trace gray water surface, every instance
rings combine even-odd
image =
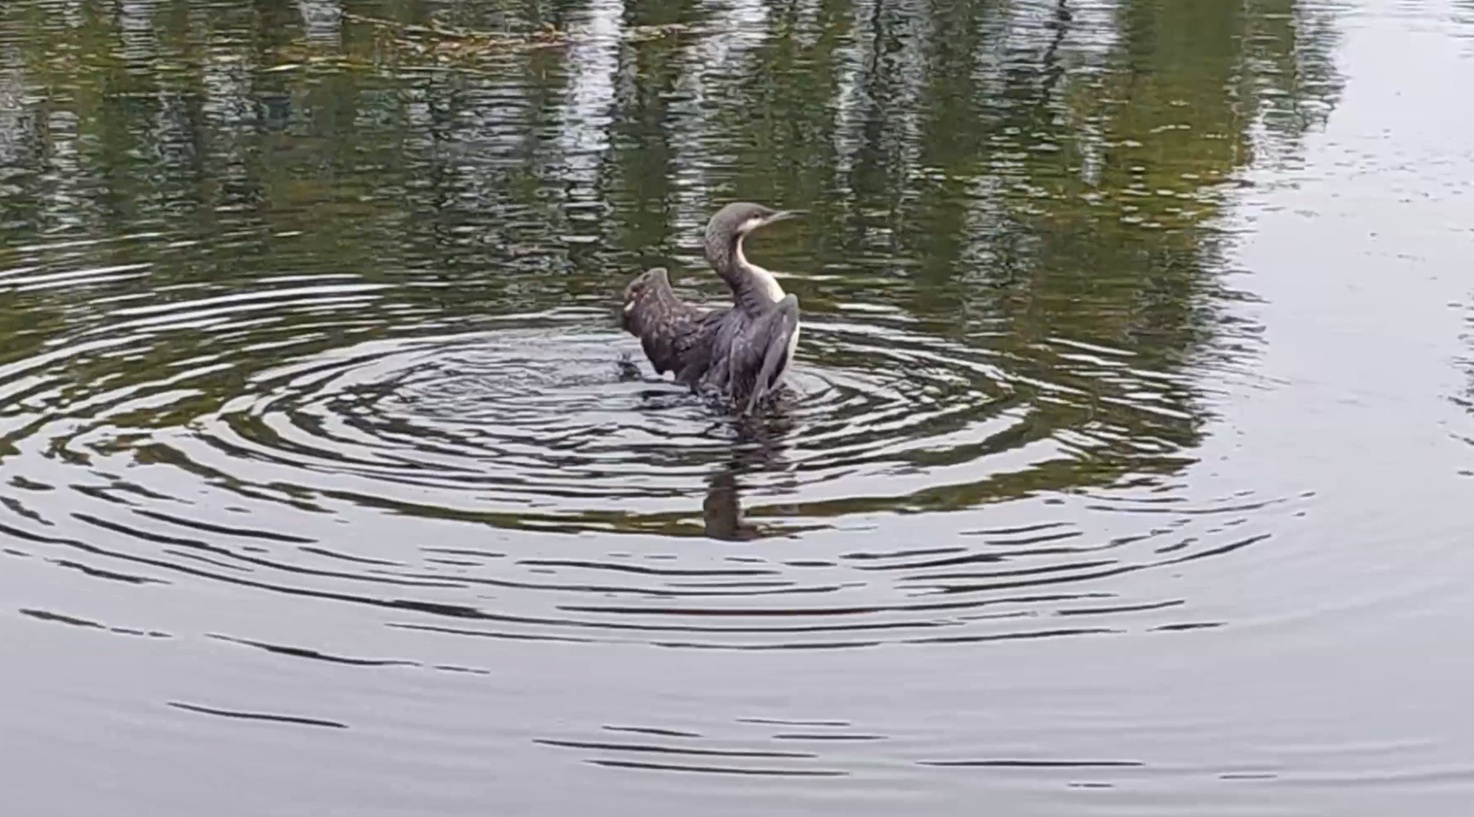
[[[1474,662],[1460,638],[1474,616],[1474,481],[1474,146],[1466,86],[1474,68],[1474,3],[1193,0],[940,3],[576,0],[530,5],[478,0],[14,0],[0,10],[0,767],[12,809],[27,815],[537,815],[596,814],[1463,815],[1474,798]],[[813,211],[755,236],[747,251],[801,298],[806,323],[788,400],[760,422],[733,423],[655,374],[613,320],[620,290],[644,267],[666,265],[683,294],[720,303],[723,289],[701,260],[700,229],[734,198]]]

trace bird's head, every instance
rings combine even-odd
[[[735,202],[725,206],[712,216],[706,228],[705,241],[709,260],[718,254],[723,254],[748,234],[766,225],[807,214],[807,210],[776,210],[763,205],[749,202]]]

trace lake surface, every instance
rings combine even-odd
[[[1169,0],[1002,2],[490,0],[9,0],[0,12],[0,766],[16,814],[266,815],[1339,815],[1463,815],[1474,798],[1474,659],[1463,640],[1474,614],[1474,215],[1473,2]],[[635,340],[614,328],[620,290],[642,268],[664,264],[689,298],[724,298],[699,249],[705,219],[732,199],[813,211],[753,237],[747,251],[801,298],[806,323],[788,398],[761,422],[733,424],[651,371]]]

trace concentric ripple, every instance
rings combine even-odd
[[[815,315],[784,399],[763,419],[738,422],[650,371],[634,340],[610,328],[607,310],[576,307],[490,319],[448,320],[398,291],[345,276],[265,279],[225,295],[181,288],[146,301],[108,295],[111,278],[135,268],[72,276],[98,288],[87,321],[0,366],[6,474],[0,530],[93,577],[132,583],[172,583],[185,576],[397,611],[387,625],[404,630],[459,635],[733,648],[834,647],[987,640],[1208,626],[1181,598],[1123,577],[1235,551],[1268,538],[1271,522],[1297,502],[1234,491],[1190,501],[1171,480],[1193,435],[1191,386],[1121,350],[1059,338],[1004,349],[990,332],[930,334],[887,312]]]
[[[167,431],[157,440],[205,471],[230,475],[248,461],[257,489],[274,482],[375,507],[485,519],[503,527],[677,532],[716,469],[740,469],[745,457],[755,475],[791,494],[815,486],[807,500],[822,499],[826,482],[884,479],[892,484],[955,434],[986,439],[1014,423],[1001,412],[1011,396],[1007,388],[984,394],[991,367],[976,362],[923,359],[925,347],[864,350],[877,371],[800,367],[775,415],[755,425],[733,424],[673,383],[653,376],[634,343],[576,313],[506,321],[505,327],[482,332],[374,341],[334,349],[256,373],[219,410]],[[836,339],[847,337],[841,329],[820,327]]]

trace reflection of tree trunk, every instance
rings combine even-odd
[[[1064,68],[1058,57],[1059,50],[1068,32],[1068,23],[1074,18],[1066,5],[1069,0],[1059,0],[1054,19],[1045,25],[1054,29],[1055,33],[1043,56],[1044,74],[1043,92],[1041,96],[1041,106],[1048,101],[1050,93],[1064,75]]]
[[[301,23],[302,17],[301,11],[294,0],[253,0],[251,5],[256,13],[257,25],[257,34],[262,44],[268,48],[279,46],[288,42],[292,28]]]
[[[303,28],[309,41],[323,45],[338,46],[342,44],[342,9],[338,0],[296,0]]]

